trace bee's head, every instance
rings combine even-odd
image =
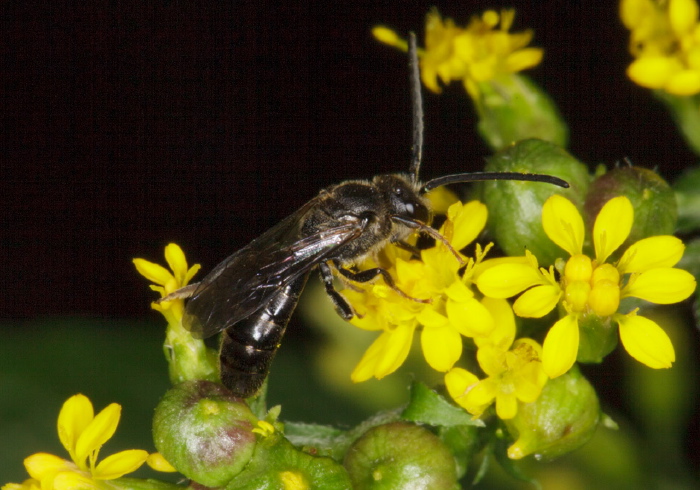
[[[373,182],[383,195],[386,203],[389,205],[389,210],[390,214],[401,217],[426,223],[430,223],[431,215],[429,205],[427,199],[421,194],[419,185],[413,182],[410,176],[402,174],[391,174],[387,175],[381,175],[374,178]]]

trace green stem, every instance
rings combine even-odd
[[[679,96],[673,95],[661,90],[655,90],[654,95],[666,105],[670,112],[675,122],[689,147],[698,155],[700,155],[700,105],[698,96]]]

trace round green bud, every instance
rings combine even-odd
[[[565,253],[546,236],[542,224],[542,205],[552,194],[560,194],[566,197],[581,209],[588,189],[589,179],[587,168],[563,149],[545,141],[530,139],[513,144],[489,159],[484,171],[491,172],[510,172],[546,174],[561,178],[569,183],[570,189],[564,189],[547,183],[514,181],[489,181],[482,184],[484,202],[489,209],[488,229],[493,235],[496,242],[506,254],[513,256],[523,256],[527,248],[538,258],[541,266],[548,266]]]
[[[604,204],[615,197],[624,195],[629,198],[634,210],[634,220],[631,232],[625,243],[617,251],[621,253],[630,245],[641,239],[651,236],[673,234],[677,223],[678,213],[676,200],[674,192],[665,180],[652,170],[639,167],[621,167],[612,170],[595,179],[592,184],[584,206],[585,215],[590,229]]]
[[[406,422],[393,422],[371,428],[352,444],[345,457],[344,464],[349,473],[355,490],[389,490],[404,488],[458,489],[454,456],[439,438],[426,429]]]
[[[550,460],[579,448],[591,438],[601,418],[598,398],[592,386],[581,374],[575,365],[565,374],[549,381],[545,386],[539,398],[534,403],[520,404],[516,417],[505,422],[512,437],[517,439],[508,449],[508,456],[512,459],[520,459],[529,455],[541,460]]]
[[[295,447],[277,431],[259,441],[252,459],[245,469],[226,486],[226,490],[259,490],[263,489],[278,490],[348,490],[352,488],[348,474],[344,467],[331,458],[312,455]]]
[[[257,419],[242,399],[236,397],[223,386],[212,382],[199,380],[183,382],[166,392],[156,409],[153,425],[155,447],[179,472],[196,482],[211,487],[223,486],[242,470],[252,457],[256,444],[256,437],[252,430],[257,423]]]
[[[601,363],[604,357],[614,350],[618,342],[618,330],[615,324],[611,321],[611,317],[602,318],[594,313],[590,313],[580,316],[578,321],[579,329],[579,347],[577,357],[577,362],[588,363]]]

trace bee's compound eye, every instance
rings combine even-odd
[[[414,204],[410,203],[406,203],[405,205],[406,211],[409,215],[413,216],[415,213],[415,208]]]
[[[401,196],[405,193],[404,192],[403,188],[399,187],[395,187],[393,192],[394,192],[395,195],[400,197]]]

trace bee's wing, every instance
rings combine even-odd
[[[290,282],[306,273],[329,256],[339,247],[360,235],[365,225],[361,219],[349,220],[310,236],[299,238],[300,222],[317,200],[312,200],[297,212],[291,215],[221,263],[201,281],[186,306],[182,324],[197,338],[206,338],[246,318],[267,304],[271,298]]]

